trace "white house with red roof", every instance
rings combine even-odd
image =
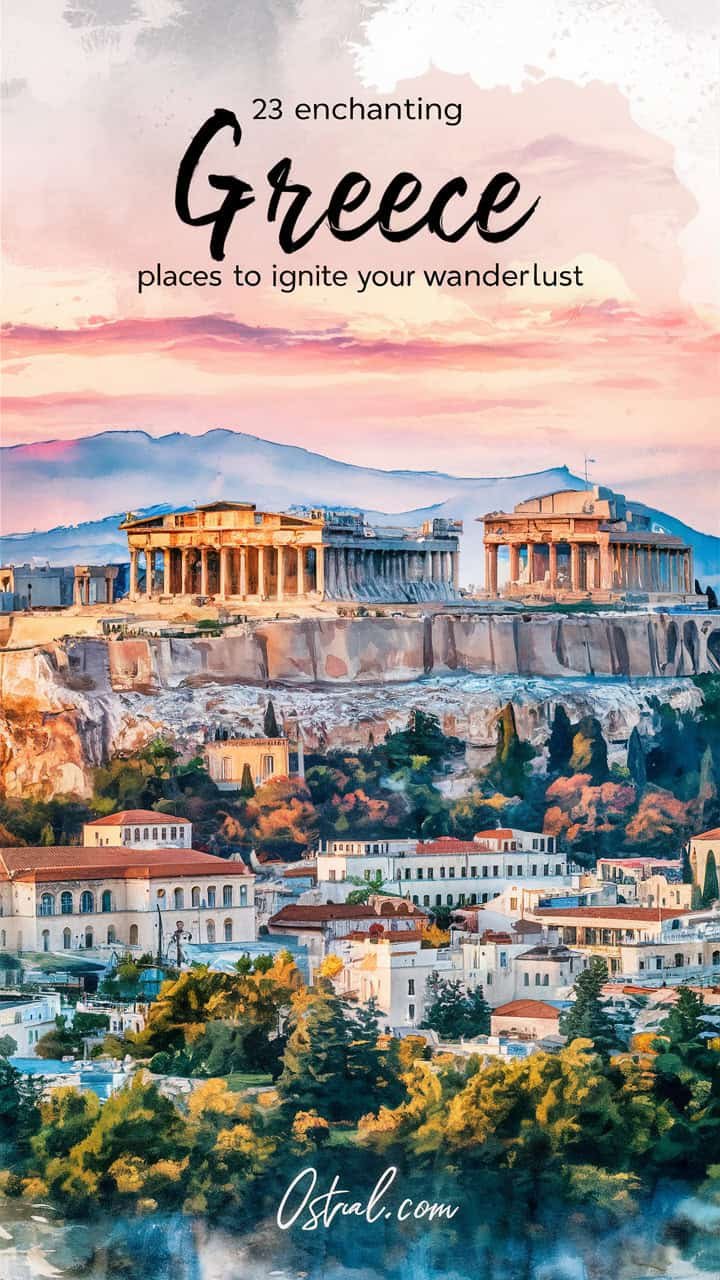
[[[126,810],[93,820],[83,825],[83,845],[89,847],[115,847],[120,846],[141,849],[170,848],[192,848],[192,824],[188,819],[151,810]]]
[[[19,952],[37,950],[53,952],[118,948],[155,954],[178,929],[190,941],[202,944],[253,940],[255,936],[254,874],[241,862],[230,861],[191,849],[172,847],[142,849],[120,846],[86,846],[0,847],[0,948]]]
[[[540,888],[548,892],[571,888],[578,883],[578,874],[558,846],[556,838],[547,834],[508,828],[477,832],[471,841],[442,836],[425,842],[414,839],[366,840],[341,839],[323,842],[313,860],[316,865],[317,890],[312,892],[317,901],[343,901],[359,881],[370,881],[380,877],[389,891],[407,896],[414,904],[428,909],[490,902],[511,885]]]

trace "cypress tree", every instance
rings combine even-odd
[[[718,877],[716,861],[714,851],[710,849],[706,862],[702,898],[702,906],[705,907],[709,906],[720,897],[720,889],[718,883]]]
[[[283,1069],[277,1083],[278,1095],[295,1110],[312,1110],[329,1120],[344,1119],[352,1110],[352,1101],[348,1087],[348,1061],[349,1029],[342,1004],[328,983],[321,983],[300,998],[289,1020],[290,1033],[283,1056]]]
[[[268,738],[277,738],[281,736],[272,699],[269,699],[264,715],[263,726],[264,724],[264,735]]]
[[[647,782],[647,774],[644,749],[638,729],[634,727],[631,733],[628,745],[627,766],[639,794],[645,789]]]
[[[601,996],[602,988],[608,977],[608,970],[606,962],[595,956],[587,968],[579,975],[574,985],[574,1003],[560,1014],[559,1029],[569,1043],[578,1038],[591,1039],[598,1053],[607,1054],[618,1047],[618,1039],[614,1025]]]
[[[555,710],[548,745],[548,772],[558,774],[562,774],[568,771],[573,747],[573,730],[571,722],[563,706],[558,704]]]
[[[576,773],[588,773],[594,786],[608,780],[608,758],[607,747],[600,723],[596,717],[590,715],[582,718],[576,727],[573,739],[573,749],[570,765],[572,771]]]
[[[256,789],[253,780],[249,764],[245,763],[243,767],[240,790],[240,795],[245,798],[252,798],[255,794]]]

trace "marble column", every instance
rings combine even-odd
[[[458,593],[460,584],[459,582],[460,570],[459,549],[451,553],[452,565],[452,583],[454,591]]]
[[[130,599],[136,599],[138,592],[138,550],[130,548],[130,562],[129,591]]]
[[[190,550],[184,547],[181,551],[181,594],[185,595],[190,593],[190,575],[189,568]]]
[[[277,597],[278,601],[284,600],[285,574],[285,547],[279,544],[276,549],[277,561],[277,570],[276,581]]]
[[[76,575],[74,581],[74,606],[83,606],[83,580],[81,576]]]
[[[324,560],[325,548],[321,545],[316,546],[316,590],[321,597],[324,597],[325,589],[325,564]]]
[[[201,569],[200,582],[200,596],[208,597],[209,591],[208,552],[208,547],[200,547],[200,554]]]
[[[549,584],[551,588],[557,587],[557,544],[551,541],[548,545],[549,557]]]
[[[165,547],[162,552],[163,558],[163,595],[171,595],[171,550]]]
[[[509,547],[509,580],[514,583],[518,582],[520,574],[520,548],[518,543],[511,543]]]
[[[491,544],[488,548],[488,579],[487,588],[491,596],[497,596],[498,590],[498,548],[497,544]]]
[[[431,582],[432,580],[432,551],[428,550],[425,550],[424,555],[424,559],[422,575],[424,581]]]
[[[257,595],[260,600],[266,599],[266,576],[265,549],[262,545],[257,548]]]
[[[534,553],[535,543],[528,541],[527,544],[527,582],[532,584],[535,580],[534,567]]]
[[[607,544],[601,544],[599,552],[600,560],[600,588],[604,590],[608,590],[612,589],[613,581],[611,554],[609,543]]]
[[[570,543],[571,555],[571,586],[572,590],[580,590],[580,546],[576,543]]]
[[[152,599],[154,584],[154,551],[147,548],[145,552],[146,574],[146,596]]]
[[[230,551],[230,547],[221,547],[219,550],[219,594],[221,598],[226,598],[230,593],[229,589],[230,583],[230,566],[229,561]]]
[[[305,551],[304,547],[296,547],[296,558],[297,566],[296,570],[297,582],[297,593],[298,597],[304,597],[305,593]]]
[[[239,578],[238,587],[240,597],[244,599],[247,595],[247,548],[242,546],[239,550]]]
[[[111,604],[113,603],[113,597],[114,593],[113,584],[113,577],[109,574],[105,574],[105,585],[106,603]]]

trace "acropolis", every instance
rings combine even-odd
[[[384,603],[451,601],[459,597],[459,539],[462,523],[443,519],[429,519],[418,529],[369,526],[361,513],[315,510],[301,514],[260,511],[250,502],[216,501],[181,512],[126,519],[121,526],[127,533],[130,556],[130,600],[141,598],[141,558],[144,565],[144,594],[146,598],[193,596],[281,602],[288,600],[362,601]]]
[[[629,508],[624,497],[603,486],[580,490],[557,491],[519,503],[512,512],[491,512],[484,516],[485,576],[486,589],[492,597],[498,594],[500,549],[508,548],[510,569],[504,591],[510,595],[563,591],[580,593],[607,599],[610,595],[637,592],[662,595],[691,595],[694,588],[692,548],[679,537],[652,528],[652,519]]]

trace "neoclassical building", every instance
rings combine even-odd
[[[679,537],[655,530],[649,517],[630,510],[623,496],[599,485],[589,489],[557,491],[516,504],[512,512],[491,512],[484,516],[485,587],[492,596],[498,593],[500,551],[507,548],[509,561],[507,581],[504,590],[509,594],[529,594],[560,590],[602,596],[632,592],[682,596],[694,592],[693,549]]]
[[[418,529],[369,526],[361,513],[315,510],[302,514],[258,511],[253,503],[218,501],[187,511],[137,518],[129,515],[120,527],[127,532],[130,556],[130,599],[138,599],[142,593],[148,598],[181,596],[258,601],[326,600],[400,603],[455,599],[458,595],[460,522],[441,519],[428,520]]]
[[[167,952],[170,939],[176,929],[198,943],[247,941],[255,938],[254,874],[243,864],[184,847],[96,846],[92,843],[82,846],[0,847],[0,948],[16,951],[92,951],[116,946],[141,953]]]

